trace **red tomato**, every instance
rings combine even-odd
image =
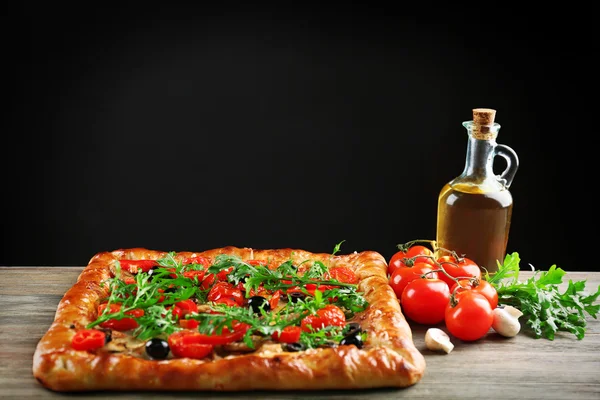
[[[237,302],[232,298],[228,297],[223,297],[214,301],[215,304],[224,304],[231,307],[237,307],[239,306]]]
[[[174,356],[182,358],[184,357],[197,359],[201,359],[210,354],[213,350],[213,345],[203,343],[200,338],[200,334],[195,331],[183,330],[171,334],[168,338],[168,342],[170,349]]]
[[[467,258],[461,258],[459,263],[454,256],[446,255],[437,259],[437,261],[444,270],[451,276],[456,279],[467,278],[481,278],[482,274],[481,270],[475,262]],[[447,283],[449,288],[453,286],[456,282],[455,280],[447,276],[442,272],[439,273],[439,278]]]
[[[318,290],[322,293],[335,287],[336,286],[330,285],[324,285],[318,284],[320,285],[310,283],[305,285],[305,289],[308,291],[311,296],[314,296],[316,290]],[[296,291],[300,291],[302,290],[298,290]],[[290,290],[287,291],[290,292]]]
[[[135,284],[137,283],[135,278],[131,277],[124,277],[123,280],[124,283],[128,285]]]
[[[197,279],[197,282],[201,282],[204,278],[206,271],[207,270],[191,270],[189,271],[184,271],[182,275],[187,278],[194,280]]]
[[[144,315],[144,311],[141,309],[135,309],[125,312],[126,315],[130,315],[134,317],[134,318],[111,319],[108,320],[101,323],[100,326],[111,329],[119,331],[125,331],[136,328],[138,324],[135,318],[138,318]],[[121,308],[121,304],[117,303],[111,303],[109,313],[114,313],[119,312]],[[102,314],[106,308],[108,303],[101,303],[98,308],[98,315]]]
[[[333,279],[343,283],[355,284],[358,283],[358,278],[353,270],[347,267],[334,267],[330,269],[324,274],[324,278],[327,280]]]
[[[473,341],[479,339],[487,334],[493,323],[493,311],[487,298],[479,293],[471,291],[464,291],[455,295],[456,304],[450,303],[447,306],[445,312],[445,319],[446,327],[452,335],[464,341]]]
[[[248,264],[255,266],[268,266],[268,262],[263,260],[253,259],[249,260],[244,261]]]
[[[445,309],[450,299],[450,292],[447,284],[440,279],[417,279],[413,280],[406,285],[401,297],[401,304],[402,310],[405,316],[413,321],[421,324],[430,325],[438,324],[444,320]]]
[[[402,267],[406,267],[408,263],[408,265],[412,265],[410,260],[415,256],[413,263],[420,262],[430,263],[430,264],[434,265],[435,263],[433,259],[433,251],[429,248],[425,246],[419,245],[412,245],[409,249],[405,251],[401,250],[392,255],[388,264],[388,275],[392,275],[395,270]],[[421,255],[423,257],[417,257]]]
[[[273,310],[278,306],[279,302],[282,292],[281,290],[277,290],[276,292],[272,294],[269,300],[270,309]]]
[[[216,278],[215,274],[209,274],[205,276],[200,285],[200,288],[204,290],[206,290],[210,288],[214,283]]]
[[[192,300],[190,299],[186,299],[188,300],[183,300],[175,303],[173,307],[178,308],[181,310],[180,317],[182,317],[190,313],[197,313],[198,311],[198,307],[196,303]]]
[[[198,333],[198,343],[201,343],[213,345],[221,345],[230,343],[238,341],[242,339],[247,331],[249,329],[250,325],[243,323],[238,322],[232,324],[233,331],[226,327],[225,326],[220,334],[204,334]]]
[[[129,271],[131,273],[137,273],[140,271],[147,272],[155,266],[159,265],[156,260],[119,260],[120,265],[122,269]]]
[[[272,334],[272,338],[277,341],[283,343],[297,343],[300,339],[302,328],[298,326],[286,326],[281,332],[277,332],[277,331]]]
[[[314,314],[309,315],[302,320],[301,323],[302,330],[309,332],[313,330],[318,330],[330,325],[343,327],[346,322],[345,314],[339,307],[330,304],[319,310]]]
[[[227,277],[234,267],[232,267],[222,270],[216,274],[216,277],[218,281],[222,281],[226,282],[228,280]]]
[[[435,267],[429,263],[417,262],[411,267],[405,267],[396,269],[390,277],[389,282],[397,297],[400,301],[402,293],[409,282],[420,278],[423,274],[433,271]],[[438,272],[433,272],[428,274],[427,274],[427,278],[438,278]]]
[[[102,331],[95,329],[81,329],[76,332],[72,339],[71,344],[72,348],[76,350],[82,350],[86,351],[90,350],[94,350],[103,346],[104,346],[106,338],[106,334]]]
[[[458,293],[466,290],[470,290],[481,294],[485,296],[488,300],[492,309],[496,308],[498,304],[498,295],[497,291],[493,285],[486,281],[482,279],[461,279],[450,289],[451,293]]]
[[[185,319],[185,318],[179,320],[179,324],[182,328],[187,329],[195,329],[199,326],[199,322],[197,320],[191,319]]]
[[[197,256],[195,257],[188,257],[183,259],[182,261],[182,265],[195,264],[203,265],[207,269],[211,264],[210,260],[205,257]]]
[[[210,290],[207,296],[207,299],[214,302],[222,298],[231,298],[236,302],[238,306],[242,306],[245,300],[242,291],[232,284],[228,282],[219,281]]]

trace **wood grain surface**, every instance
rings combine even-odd
[[[424,347],[424,335],[427,327],[412,324],[413,338],[418,349],[425,355],[427,366],[425,375],[420,382],[410,388],[356,391],[296,392],[190,393],[162,393],[136,392],[63,394],[51,392],[40,385],[32,376],[32,362],[35,346],[52,322],[56,308],[62,296],[76,280],[83,267],[0,267],[0,397],[11,399],[52,398],[122,398],[126,399],[153,398],[167,399],[198,398],[237,399],[243,398],[282,399],[332,398],[337,399],[531,399],[600,399],[600,321],[590,318],[584,340],[578,340],[571,334],[559,334],[554,341],[532,338],[522,331],[517,337],[508,339],[491,332],[484,338],[472,344],[454,340],[455,348],[450,354],[431,352]],[[587,289],[594,292],[600,284],[600,272],[573,272],[568,273],[565,280],[587,280]],[[522,272],[521,279],[526,279],[532,273]]]

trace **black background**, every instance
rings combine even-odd
[[[519,252],[522,262],[544,270],[555,264],[566,270],[599,270],[598,265],[587,260],[598,238],[593,194],[587,191],[597,183],[597,167],[592,167],[596,110],[585,102],[595,81],[590,13],[562,8],[546,10],[546,15],[522,10],[437,8],[428,4],[421,11],[371,6],[303,7],[229,6],[221,8],[168,6],[83,10],[51,7],[12,11],[5,26],[6,101],[2,154],[3,239],[0,265],[85,265],[96,252],[129,247],[197,251],[229,245],[262,248],[290,247],[328,253],[343,239],[342,253],[374,249],[389,259],[399,242],[435,238],[437,197],[442,185],[463,171],[467,136],[461,122],[471,119],[472,107],[496,108],[496,121],[502,125],[497,142],[511,146],[519,155],[520,165],[511,189],[515,203],[508,252]]]

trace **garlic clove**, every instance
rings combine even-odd
[[[449,353],[453,350],[454,346],[451,342],[449,337],[443,330],[436,328],[429,328],[426,332],[425,338],[425,342],[427,349],[436,351],[441,350],[447,353]]]

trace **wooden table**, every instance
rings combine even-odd
[[[413,325],[413,337],[416,345],[426,357],[427,369],[424,378],[418,383],[410,388],[352,391],[267,393],[263,392],[223,393],[94,393],[65,395],[49,391],[41,386],[32,376],[32,360],[35,346],[52,322],[56,308],[62,296],[75,281],[82,267],[0,267],[0,397],[13,399],[66,397],[70,399],[91,397],[102,398],[206,398],[231,399],[238,398],[299,399],[311,398],[354,399],[399,399],[403,398],[444,399],[600,399],[600,321],[590,318],[585,338],[580,341],[570,334],[560,334],[554,341],[532,338],[523,333],[512,339],[502,338],[493,332],[481,340],[470,344],[455,341],[455,348],[450,354],[429,352],[423,343],[426,327]],[[565,281],[587,279],[587,288],[594,292],[600,283],[600,273],[567,273]],[[531,273],[522,272],[521,279],[526,279]]]

